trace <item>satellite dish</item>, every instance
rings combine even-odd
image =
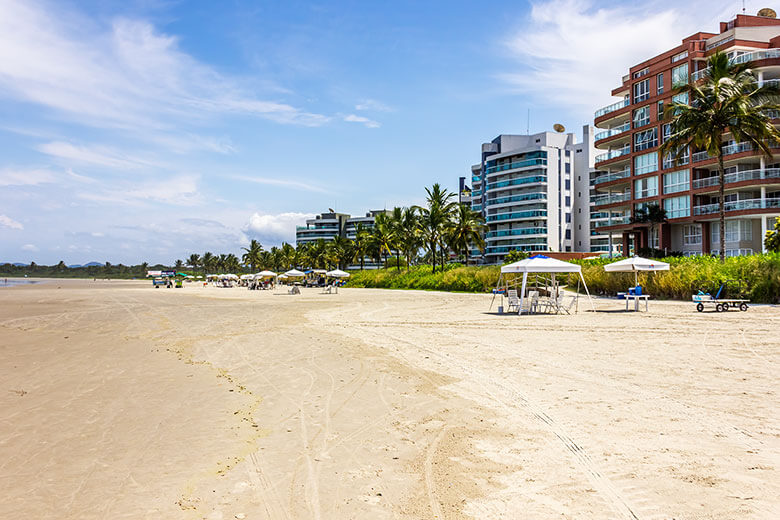
[[[565,127],[561,124],[557,123],[553,125],[554,130],[559,133],[561,133],[565,132]]]
[[[758,11],[757,16],[771,18],[776,18],[777,14],[776,13],[773,9],[769,8],[763,8]]]
[[[330,213],[335,213],[334,209],[330,208],[328,208]]]

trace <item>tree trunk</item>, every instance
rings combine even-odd
[[[360,266],[361,272],[364,268],[364,259],[363,255],[359,253],[360,255]]]
[[[719,235],[720,240],[719,251],[719,255],[721,263],[725,263],[725,175],[722,151],[719,146],[718,153],[719,175]]]
[[[436,271],[436,240],[434,239],[433,238],[430,244],[430,248],[432,260],[433,273],[437,272]]]

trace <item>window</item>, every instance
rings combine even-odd
[[[634,104],[645,100],[649,98],[649,79],[645,79],[634,84],[633,86],[634,100]]]
[[[662,143],[669,139],[671,135],[671,123],[667,123],[667,124],[662,125]]]
[[[565,222],[567,223],[571,223],[571,215],[570,213],[566,213],[565,216]]]
[[[700,224],[693,224],[689,225],[683,225],[683,242],[685,246],[694,245],[702,245],[702,229]]]
[[[664,199],[664,208],[667,214],[667,218],[678,218],[690,216],[690,198],[687,196],[680,196],[678,197]]]
[[[662,100],[657,102],[657,118],[659,122],[663,119],[664,109],[664,101]]]
[[[688,104],[688,94],[689,93],[685,92],[683,93],[677,94],[672,97],[672,102],[684,104]]]
[[[571,205],[571,198],[570,196],[566,196],[565,199],[565,204],[567,207]]]
[[[568,179],[566,179],[565,182],[565,190],[570,190],[571,188],[571,181]]]
[[[671,152],[665,155],[663,162],[663,168],[665,169],[672,168],[676,166],[681,166],[689,163],[690,155],[689,148],[686,146],[683,152],[677,160],[675,160],[675,155]]]
[[[565,232],[565,238],[566,240],[570,240],[571,238],[571,231],[570,229],[566,229]]]
[[[725,236],[725,242],[752,241],[752,221],[742,219],[744,220],[727,220],[725,224],[726,231]],[[712,244],[719,244],[720,238],[720,234],[719,223],[713,223],[711,226],[711,238]]]
[[[657,94],[661,95],[664,91],[664,75],[663,73],[659,73],[656,78],[657,92]]]
[[[635,141],[634,146],[634,151],[639,151],[654,147],[658,145],[657,132],[657,128],[653,127],[652,129],[647,130],[638,132],[634,134]]]
[[[571,170],[571,166],[570,163],[566,163],[565,166],[565,173],[569,174]]]
[[[652,176],[642,179],[638,179],[634,181],[634,197],[638,199],[656,196],[658,195],[658,176]]]
[[[647,67],[639,71],[633,73],[633,78],[636,79],[648,74],[649,70]]]
[[[634,173],[637,175],[657,171],[658,167],[658,154],[655,152],[634,157],[634,165],[635,169]]]
[[[688,190],[689,186],[689,170],[681,170],[664,174],[663,178],[664,194],[680,192]]]
[[[682,60],[688,57],[688,51],[685,51],[681,53],[676,55],[671,58],[671,62],[674,63],[678,61]]]
[[[686,63],[672,69],[672,87],[676,88],[683,85],[688,84],[689,80],[688,69],[688,64]]]
[[[649,105],[641,108],[634,110],[633,117],[633,121],[635,129],[636,128],[649,124],[650,120]]]

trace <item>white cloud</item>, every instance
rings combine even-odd
[[[22,246],[21,245],[21,249],[25,251],[36,252],[40,250],[36,245],[32,244],[26,244]]]
[[[620,6],[610,6],[588,0],[550,0],[533,4],[527,23],[519,28],[504,43],[520,65],[519,71],[498,74],[514,92],[532,96],[542,104],[562,110],[575,110],[578,116],[592,119],[594,110],[613,101],[610,97],[610,91],[621,84],[621,79],[632,66],[680,44],[683,38],[700,31],[718,32],[718,20],[731,18],[734,3],[721,0],[693,0],[683,4],[668,1]]]
[[[231,179],[259,184],[274,186],[298,190],[322,193],[329,193],[331,192],[321,187],[307,182],[263,177],[251,176],[243,176],[238,175],[234,176],[230,176]]]
[[[149,202],[156,202],[171,205],[189,206],[196,205],[202,202],[202,197],[198,190],[197,177],[185,175],[180,175],[169,178],[160,178],[135,184],[129,183],[122,183],[114,184],[110,188],[100,189],[96,188],[90,191],[82,192],[77,195],[80,199],[96,202],[127,205],[137,205]]]
[[[32,186],[41,184],[54,182],[56,178],[55,174],[48,170],[42,169],[29,169],[25,170],[11,169],[0,170],[0,186]]]
[[[254,238],[258,238],[262,243],[267,244],[277,245],[284,241],[295,244],[295,229],[296,225],[305,225],[305,220],[315,217],[311,214],[289,212],[274,215],[254,213],[250,218],[243,230],[248,235]]]
[[[21,230],[25,227],[19,222],[12,219],[4,214],[0,214],[0,227],[5,227],[5,228]]]
[[[365,117],[352,114],[344,116],[344,121],[350,122],[363,123],[366,127],[371,128],[377,128],[381,126],[380,123],[377,122]]]
[[[139,157],[133,157],[110,147],[102,146],[78,146],[65,142],[51,142],[37,146],[38,151],[57,158],[80,163],[122,169],[131,169],[145,167],[162,166],[156,162]]]
[[[76,14],[62,11],[59,3],[45,4],[28,0],[3,0],[0,6],[0,90],[15,98],[43,105],[70,116],[80,122],[104,128],[147,129],[169,129],[178,120],[196,121],[212,115],[237,114],[262,118],[285,124],[318,126],[330,121],[329,117],[307,111],[283,102],[260,99],[238,79],[224,75],[182,51],[175,37],[158,32],[152,25],[144,21],[123,19],[115,20],[111,27],[96,27],[92,20],[76,19]]]
[[[362,101],[355,106],[355,110],[362,111],[391,112],[395,110],[391,107],[379,101],[371,99],[367,99]]]

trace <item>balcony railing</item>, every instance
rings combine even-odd
[[[497,198],[487,200],[485,204],[486,206],[506,203],[515,202],[520,202],[525,201],[546,199],[546,193],[530,193],[528,194]]]
[[[780,49],[769,49],[767,50],[761,50],[743,54],[730,59],[728,63],[735,64],[739,64],[754,61],[775,58],[780,58]],[[691,80],[695,82],[703,78],[708,72],[709,68],[706,68],[691,74]]]
[[[746,181],[763,179],[767,178],[774,179],[780,178],[780,168],[769,168],[765,169],[755,169],[729,173],[724,175],[724,182],[727,184]],[[693,187],[694,189],[712,186],[717,186],[719,183],[719,176],[714,176],[693,180]]]
[[[599,117],[623,108],[629,105],[629,99],[623,100],[604,107],[596,111],[595,112],[595,118],[599,118]]]
[[[780,198],[767,198],[765,199],[750,199],[727,202],[724,204],[726,212],[756,209],[767,209],[780,208]],[[694,208],[694,215],[701,215],[719,213],[719,203],[696,206]]]
[[[516,250],[531,251],[547,251],[548,247],[546,243],[537,243],[533,244],[523,244],[520,246],[492,247],[489,247],[485,249],[486,255],[490,255],[506,253]]]
[[[489,190],[503,187],[535,183],[546,182],[547,180],[546,175],[538,176],[524,177],[507,181],[503,181],[489,184],[487,184],[486,189]]]
[[[615,203],[628,201],[631,197],[630,192],[626,192],[622,193],[611,193],[600,195],[594,196],[590,199],[592,203],[597,206],[611,204]]]
[[[631,150],[630,146],[627,146],[621,149],[611,150],[606,153],[595,156],[595,162],[597,163],[605,161],[629,154]]]
[[[630,169],[628,168],[621,171],[609,173],[610,174],[602,175],[598,176],[591,179],[591,185],[595,185],[616,180],[626,178],[630,176]]]
[[[508,230],[494,231],[489,232],[486,234],[486,238],[491,238],[511,236],[534,235],[542,235],[547,233],[547,228],[543,228],[525,228]]]
[[[625,132],[631,128],[630,121],[620,126],[600,132],[595,134],[594,138],[596,141],[617,135]]]
[[[736,143],[722,147],[722,152],[724,156],[743,152],[753,150],[754,148],[753,144],[749,142],[744,142],[740,143]],[[710,158],[714,158],[714,156],[710,156],[706,150],[692,154],[692,158],[693,162],[699,162]]]
[[[537,158],[533,159],[529,159],[495,166],[490,167],[486,169],[486,174],[491,174],[497,172],[513,169],[547,164],[547,159],[543,158]]]
[[[545,217],[547,216],[547,210],[530,210],[519,212],[507,213],[492,215],[488,215],[486,220],[488,223],[491,222],[524,218]]]
[[[604,221],[599,221],[595,222],[595,228],[605,227],[610,226],[628,224],[630,221],[630,217],[626,216],[622,217],[613,217],[608,220]]]

